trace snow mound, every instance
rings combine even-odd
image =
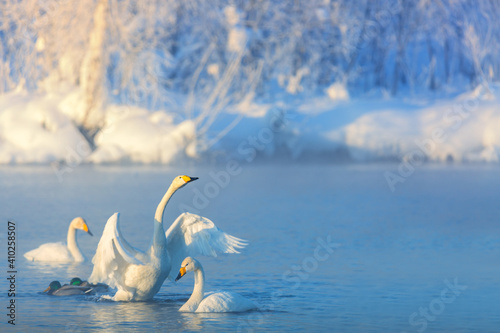
[[[454,100],[424,108],[405,112],[400,110],[380,111],[363,115],[341,130],[345,135],[345,144],[354,159],[359,160],[365,160],[381,158],[395,158],[403,160],[410,158],[443,162],[455,161],[462,162],[468,161],[497,162],[499,158],[500,138],[500,111],[498,103],[492,97],[491,92],[480,96],[474,95],[466,97],[460,96]],[[338,131],[331,131],[328,136],[338,136]]]
[[[480,87],[471,92],[441,101],[361,100],[340,101],[331,99],[330,96],[322,96],[279,107],[269,105],[260,109],[266,114],[249,113],[241,121],[238,126],[219,142],[217,148],[227,152],[233,158],[250,161],[258,157],[287,156],[297,159],[307,160],[316,159],[334,161],[348,160],[362,162],[387,160],[414,161],[421,164],[425,161],[442,162],[500,162],[500,107],[497,96],[491,88]]]
[[[83,163],[120,163],[125,162],[171,164],[191,158],[198,159],[202,156],[228,158],[250,162],[259,157],[272,158],[285,156],[294,159],[349,160],[354,161],[395,160],[419,163],[426,161],[449,162],[500,162],[500,108],[498,94],[490,87],[481,87],[453,98],[439,101],[369,100],[342,100],[341,87],[336,85],[334,98],[328,93],[305,100],[300,97],[290,102],[259,103],[252,96],[218,114],[210,128],[202,133],[194,120],[174,121],[173,113],[165,111],[150,111],[137,107],[109,104],[103,111],[103,126],[94,138],[95,147],[91,147],[76,125],[83,111],[80,94],[72,90],[61,93],[27,93],[19,90],[0,96],[0,164],[50,163],[57,162],[59,167]]]
[[[112,106],[106,114],[106,125],[94,140],[98,148],[89,156],[88,161],[95,163],[112,163],[126,161],[144,163],[160,163],[167,164],[174,161],[196,137],[196,130],[194,122],[187,120],[177,125],[173,125],[173,119],[163,111],[151,113],[146,110],[134,107],[118,106]]]
[[[64,160],[76,149],[82,152],[90,152],[91,150],[87,142],[70,118],[63,113],[59,107],[60,96],[52,94],[30,94],[20,91],[14,91],[0,97],[0,164],[47,163],[58,160]]]
[[[64,93],[27,93],[19,90],[0,96],[0,164],[46,164],[56,162],[71,165],[83,163],[115,163],[124,161],[138,163],[158,163],[169,164],[184,153],[191,157],[197,157],[197,151],[191,143],[196,140],[196,127],[193,121],[188,120],[174,125],[173,117],[164,111],[151,112],[141,108],[111,105],[104,110],[104,126],[95,138],[96,149],[94,151],[76,125],[83,111],[78,92],[68,91]]]

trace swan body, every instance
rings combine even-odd
[[[47,292],[47,294],[55,296],[63,296],[82,295],[89,294],[93,292],[93,288],[89,287],[70,285],[63,285],[62,287],[59,281],[52,281],[47,289],[42,292]]]
[[[81,262],[85,260],[85,257],[78,246],[76,238],[76,230],[82,230],[93,236],[87,224],[83,218],[77,217],[70,222],[67,237],[67,243],[65,244],[61,242],[43,244],[39,247],[24,254],[24,257],[31,261],[45,261],[68,262]]]
[[[163,213],[166,205],[174,193],[179,189],[198,178],[185,176],[178,176],[174,180],[158,205],[155,216],[153,238],[150,248],[144,252],[133,247],[123,238],[119,225],[119,213],[115,213],[108,219],[94,257],[92,261],[94,265],[93,271],[88,281],[94,283],[103,282],[114,288],[118,289],[112,299],[116,301],[139,301],[151,299],[159,290],[167,277],[173,278],[170,274],[172,266],[177,267],[185,255],[193,254],[216,255],[216,251],[234,253],[238,251],[236,249],[246,245],[242,240],[228,235],[219,230],[210,220],[188,213],[181,214],[165,233],[163,226]]]
[[[178,310],[182,312],[243,312],[255,309],[257,309],[256,304],[250,300],[237,293],[224,291],[209,293],[204,294],[204,271],[202,266],[195,258],[187,257],[182,263],[180,271],[176,279],[176,282],[189,271],[194,271],[194,289],[192,294],[188,301]]]

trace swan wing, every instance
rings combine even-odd
[[[113,287],[120,287],[122,283],[127,267],[132,264],[139,265],[143,265],[146,255],[141,251],[131,246],[122,236],[119,224],[119,213],[114,213],[108,220],[106,224],[95,254],[92,260],[94,267],[91,275],[88,281],[91,283],[105,283]]]
[[[238,249],[244,248],[248,244],[246,241],[228,234],[219,229],[212,221],[207,218],[195,214],[187,213],[182,213],[174,222],[166,232],[167,244],[167,248],[171,261],[171,269],[168,278],[173,280],[177,274],[181,264],[184,259],[189,256],[194,257],[201,255],[216,257],[218,253],[239,253]]]

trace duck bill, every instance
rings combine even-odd
[[[178,275],[175,280],[176,281],[177,281],[181,278],[186,274],[186,270],[185,267],[182,267],[180,270],[179,274]]]
[[[190,182],[200,179],[198,178],[200,177],[190,177],[189,183]]]
[[[44,293],[50,291],[51,290],[50,286],[48,287],[43,291]]]

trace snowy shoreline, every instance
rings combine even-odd
[[[500,104],[491,87],[480,86],[473,91],[449,99],[430,102],[423,106],[392,100],[334,100],[327,96],[321,96],[286,105],[282,102],[273,104],[253,103],[241,105],[236,109],[222,111],[208,131],[201,134],[195,119],[175,119],[175,113],[162,110],[154,112],[131,106],[108,105],[103,111],[104,124],[95,138],[95,149],[91,147],[77,127],[81,111],[77,91],[71,90],[64,93],[27,93],[19,90],[0,96],[0,164],[46,164],[57,163],[61,165],[88,164],[175,164],[186,160],[221,159],[234,159],[238,161],[285,159],[303,161],[310,158],[324,161],[359,162],[392,161],[419,164],[426,162],[489,162],[498,163],[500,155]],[[231,123],[236,123],[223,137],[218,136]]]

